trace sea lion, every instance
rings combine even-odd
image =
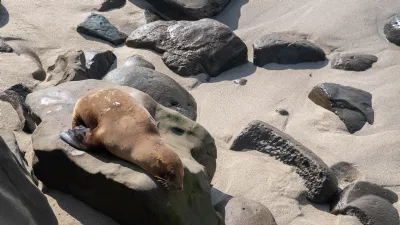
[[[183,190],[183,180],[184,172],[183,165],[179,157],[174,151],[161,137],[156,123],[150,114],[145,108],[126,92],[113,88],[109,88],[89,93],[78,100],[74,109],[72,121],[72,129],[60,133],[61,139],[73,147],[83,150],[93,150],[104,148],[113,154],[140,167],[153,176],[161,183],[164,188],[176,190]]]

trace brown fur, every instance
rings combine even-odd
[[[181,190],[183,186],[183,178],[184,172],[182,163],[179,157],[174,151],[162,138],[155,122],[147,110],[132,98],[129,94],[118,89],[104,89],[86,95],[78,100],[75,107],[73,115],[72,128],[82,125],[90,129],[83,138],[83,144],[89,149],[101,148],[103,147],[113,154],[127,161],[134,163],[159,180],[163,185],[173,189]]]

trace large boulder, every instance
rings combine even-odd
[[[206,73],[212,76],[216,76],[227,70],[247,62],[247,47],[243,41],[233,33],[229,27],[213,19],[203,19],[196,21],[158,21],[147,24],[139,28],[132,32],[126,41],[126,45],[130,47],[149,48],[158,52],[163,53],[163,61],[171,70],[182,76],[189,76],[201,73]]]
[[[111,71],[103,78],[103,80],[124,86],[135,88],[146,93],[160,104],[179,112],[192,120],[196,120],[197,116],[197,103],[190,93],[182,87],[182,86],[169,76],[148,68],[136,66],[124,66]]]
[[[18,147],[14,134],[11,132],[2,132],[0,136],[0,218],[1,224],[14,225],[20,225],[24,224],[35,225],[43,225],[41,224],[55,225],[59,224],[46,198],[36,185],[37,181],[32,177],[26,162]]]
[[[115,54],[111,51],[110,50],[102,52],[92,51],[88,51],[84,53],[85,55],[86,65],[87,69],[88,77],[94,79],[102,79],[107,73],[116,60],[117,58]]]
[[[32,135],[33,147],[38,160],[33,167],[36,176],[47,186],[70,194],[109,216],[121,224],[142,224],[151,225],[168,224],[181,225],[185,224],[200,225],[218,225],[220,220],[211,203],[211,180],[215,172],[217,154],[214,140],[211,136],[202,126],[178,113],[159,104],[146,94],[135,89],[97,80],[87,80],[65,83],[58,86],[35,92],[27,96],[26,102],[39,117],[43,120]],[[136,165],[125,161],[105,152],[101,153],[87,153],[74,149],[59,138],[59,133],[70,128],[71,124],[71,117],[76,101],[85,94],[104,88],[118,88],[129,93],[147,109],[151,115],[159,124],[160,133],[164,139],[180,156],[185,168],[184,185],[184,191],[165,191],[161,185]]]
[[[231,0],[204,0],[200,1],[184,0],[146,0],[151,4],[159,11],[172,19],[177,20],[187,19],[188,20],[194,20],[211,17],[215,16],[221,12],[230,1]]]

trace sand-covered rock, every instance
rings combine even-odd
[[[13,132],[0,132],[0,203],[0,217],[1,224],[14,225],[20,225],[24,224],[35,225],[43,225],[41,224],[55,225],[59,224],[46,198],[36,185],[36,180],[32,177],[26,161],[20,151]]]
[[[54,87],[32,93],[27,97],[27,104],[41,117],[42,121],[32,136],[33,148],[38,159],[33,168],[37,177],[47,186],[70,194],[109,216],[121,224],[132,224],[133,220],[137,224],[169,224],[218,225],[220,220],[213,208],[211,202],[211,189],[210,182],[215,172],[217,154],[214,140],[211,136],[202,126],[172,110],[164,107],[156,102],[146,94],[130,87],[123,87],[107,82],[95,80],[84,80],[86,81],[70,82]],[[154,119],[158,122],[161,135],[165,140],[179,155],[185,167],[184,188],[182,192],[168,192],[156,181],[136,165],[124,161],[107,153],[87,153],[74,149],[59,138],[59,133],[70,128],[72,113],[76,100],[89,92],[110,87],[117,87],[129,93],[146,108]]]
[[[326,203],[332,200],[338,189],[338,182],[336,177],[327,165],[316,155],[310,150],[298,142],[288,135],[282,132],[270,125],[261,121],[256,120],[249,123],[247,127],[234,139],[230,149],[235,151],[250,150],[256,150],[272,156],[284,163],[296,167],[296,172],[304,179],[305,185],[308,189],[308,194],[307,199],[312,202],[317,203]]]
[[[143,67],[155,70],[155,66],[144,58],[143,56],[135,54],[127,58],[124,63],[124,66],[136,66]]]
[[[282,33],[273,33],[262,36],[253,43],[254,57],[253,64],[259,66],[263,66],[268,63],[287,64],[294,64],[306,62],[310,62],[325,61],[326,59],[324,51],[318,46],[302,37],[294,35]]]
[[[331,67],[335,69],[338,69],[350,71],[364,71],[372,67],[373,64],[378,61],[378,57],[374,55],[366,54],[354,54],[351,53],[347,54],[340,54],[334,57],[331,62]]]
[[[109,22],[107,18],[102,15],[91,13],[82,23],[77,26],[77,30],[79,33],[87,35],[104,40],[111,43],[115,45],[119,45],[124,43],[127,37],[127,35],[121,32],[113,25]]]
[[[230,1],[231,0],[204,0],[200,1],[184,0],[146,0],[151,4],[158,10],[162,13],[168,15],[171,19],[178,20],[186,19],[190,20],[194,20],[216,16],[217,14],[221,12]]]
[[[396,15],[392,17],[392,18],[389,22],[384,25],[384,33],[388,41],[392,43],[400,46],[400,15]]]
[[[115,54],[111,51],[109,50],[104,52],[88,51],[84,52],[85,56],[87,72],[89,78],[98,79],[102,79],[107,73],[117,58]]]
[[[362,177],[362,176],[359,170],[353,165],[347,162],[338,162],[330,167],[333,172],[337,178],[339,182],[339,186],[344,185],[346,185],[347,187],[348,184],[353,182]]]
[[[155,100],[162,105],[177,111],[189,118],[196,121],[197,115],[197,103],[190,93],[172,78],[164,74],[148,68],[136,66],[124,66],[109,72],[103,79],[103,80],[124,86],[135,88],[148,94]]]
[[[126,4],[126,0],[103,0],[102,4],[101,5],[98,10],[98,11],[103,12],[101,11],[106,11],[112,9],[118,8],[124,6]]]
[[[307,97],[318,105],[335,113],[344,123],[350,133],[354,133],[360,130],[364,126],[367,121],[370,125],[374,123],[374,111],[372,107],[372,95],[366,91],[348,86],[332,83],[323,83],[314,87]]]
[[[126,46],[140,48],[149,48],[158,52],[163,53],[163,61],[171,70],[180,75],[185,76],[196,75],[200,73],[206,73],[212,76],[216,76],[225,71],[247,62],[247,47],[243,41],[233,33],[229,27],[213,19],[203,19],[196,21],[157,21],[143,26],[132,32],[126,42]]]
[[[13,52],[13,50],[7,43],[0,39],[0,52],[3,53],[9,53]]]

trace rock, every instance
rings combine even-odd
[[[0,39],[0,52],[5,53],[9,53],[13,52],[13,50],[7,43]]]
[[[88,77],[95,79],[102,79],[107,73],[117,58],[113,52],[108,50],[109,51],[99,52],[90,51],[83,53],[85,54],[87,73],[88,73]]]
[[[288,116],[289,114],[289,112],[287,110],[279,108],[280,109],[276,109],[276,112],[283,116]]]
[[[241,79],[234,80],[234,82],[235,84],[246,85],[247,81],[247,79],[243,78],[239,78]]]
[[[358,169],[357,169],[351,164],[347,162],[340,162],[331,166],[331,169],[338,179],[339,183],[339,184],[343,184],[350,183],[356,180],[356,179],[360,178],[361,175]]]
[[[36,180],[32,178],[26,162],[18,147],[14,134],[11,132],[2,132],[0,139],[0,200],[1,204],[0,211],[1,224],[18,224],[40,225],[44,224],[55,225],[59,224],[46,198],[36,185]]]
[[[373,125],[374,119],[374,111],[372,107],[372,95],[365,91],[351,87],[333,83],[323,83],[314,87],[313,90],[309,93],[308,98],[316,104],[322,107],[335,113],[343,121],[347,128],[350,133],[354,133],[362,128],[366,122]]]
[[[126,4],[126,0],[104,0],[99,9],[97,10],[103,12],[108,10],[118,8],[124,6]]]
[[[384,25],[384,33],[388,41],[396,45],[400,46],[400,17],[399,15],[395,15],[389,22]]]
[[[367,54],[343,54],[341,55],[336,55],[331,62],[331,67],[335,69],[338,69],[350,71],[364,71],[370,68],[371,68],[373,63],[377,62],[378,58],[376,56]]]
[[[259,66],[263,66],[268,63],[287,64],[294,64],[306,62],[310,62],[325,61],[326,59],[324,51],[319,47],[313,43],[303,38],[288,34],[280,33],[273,33],[261,37],[253,43],[254,55],[254,59],[253,64]]]
[[[135,89],[97,80],[86,80],[65,83],[58,86],[34,92],[28,96],[26,102],[42,119],[41,123],[32,135],[33,147],[38,160],[33,167],[35,174],[47,187],[65,192],[84,202],[93,208],[109,216],[122,225],[133,223],[151,225],[168,224],[181,225],[185,224],[200,225],[218,225],[219,219],[211,203],[211,191],[210,182],[215,172],[217,152],[213,138],[201,125],[157,103],[146,94]],[[59,133],[70,128],[73,109],[76,101],[85,94],[104,88],[118,88],[128,92],[146,108],[154,119],[159,123],[160,132],[165,141],[174,149],[181,158],[185,167],[184,190],[180,192],[168,192],[156,181],[137,166],[133,164],[120,159],[106,152],[88,153],[74,149],[59,138]]]
[[[46,78],[45,82],[40,83],[35,89],[43,89],[49,87],[58,85],[65,82],[82,80],[91,78],[87,75],[86,61],[84,52],[80,51],[69,50],[63,54],[58,57],[54,65],[50,66],[48,69],[48,75]]]
[[[257,202],[247,199],[240,197],[234,197],[223,201],[219,203],[214,206],[215,210],[221,214],[222,214],[225,219],[225,225],[276,225],[275,219],[269,209],[263,205]]]
[[[244,42],[232,32],[230,28],[223,24],[215,20],[209,19],[203,19],[196,21],[157,21],[140,27],[131,33],[125,44],[130,47],[147,48],[163,53],[163,61],[171,70],[180,75],[185,76],[195,75],[201,73],[205,73],[211,76],[216,76],[227,70],[247,62],[247,48]]]
[[[198,75],[186,77],[185,79],[180,81],[180,84],[186,88],[184,89],[191,90],[192,90],[196,88],[203,83],[205,83],[209,82],[210,78],[207,74],[198,74]]]
[[[156,101],[162,105],[178,112],[195,121],[197,117],[197,103],[190,93],[187,91],[172,78],[164,74],[148,68],[135,66],[126,66],[128,67],[123,67],[110,71],[103,79],[103,80],[124,86],[128,86],[139,90],[146,93]]]
[[[162,20],[164,20],[159,14],[152,10],[147,9],[145,10],[144,11],[144,16],[146,23],[146,24],[157,21]]]
[[[282,132],[270,125],[261,121],[256,120],[249,123],[247,127],[235,138],[230,148],[231,150],[240,151],[247,149],[252,150],[256,150],[274,157],[285,164],[295,166],[296,168],[296,172],[305,180],[305,185],[308,189],[307,199],[314,203],[325,203],[331,201],[338,189],[338,181],[334,174],[322,160],[310,150],[295,140],[290,136]]]
[[[359,198],[347,204],[340,210],[335,213],[337,214],[341,214],[355,216],[358,218],[363,225],[399,225],[399,215],[397,210],[386,200],[380,197],[373,195],[367,195]]]
[[[200,1],[182,0],[147,0],[150,4],[154,6],[157,10],[174,20],[196,20],[205,18],[209,18],[217,15],[221,12],[230,1],[231,0],[204,0]]]
[[[111,43],[115,45],[119,45],[125,42],[127,35],[121,32],[113,25],[103,16],[98,14],[92,13],[82,22],[82,23],[78,25],[77,30],[79,33],[83,34],[104,40]]]
[[[136,66],[143,67],[155,70],[155,66],[151,63],[146,60],[143,56],[134,54],[136,55],[134,55],[131,56],[126,59],[124,65],[127,66]]]
[[[333,208],[332,212],[334,214],[343,210],[348,206],[348,204],[364,196],[370,195],[374,195],[385,199],[392,204],[398,201],[398,197],[397,194],[390,190],[382,187],[376,184],[364,181],[358,181],[353,183],[352,183],[345,188],[340,195],[339,200]]]

